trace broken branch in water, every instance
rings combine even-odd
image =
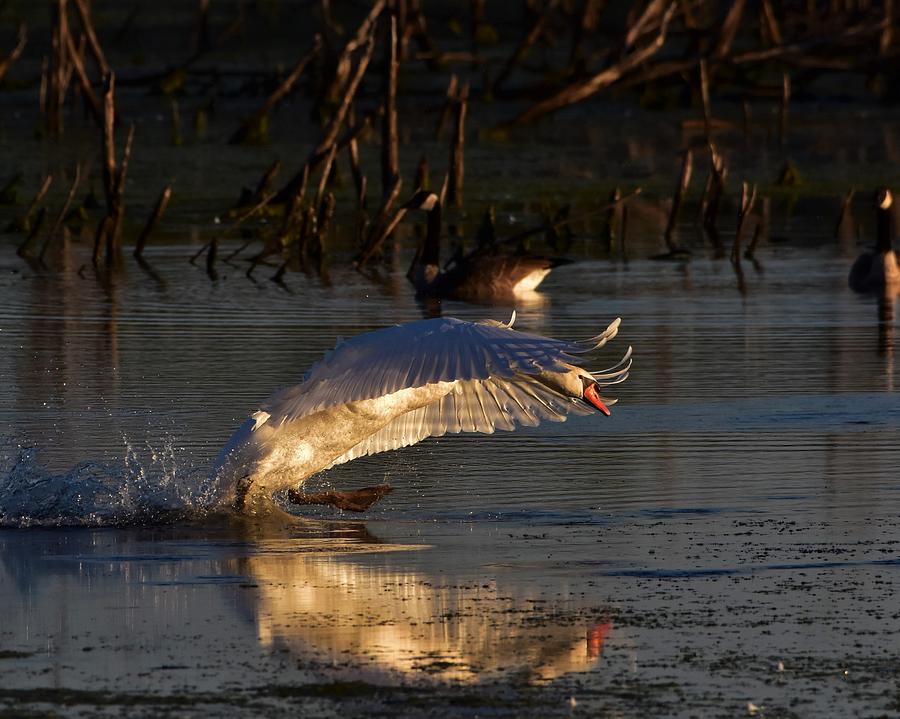
[[[77,13],[89,47],[102,77],[109,73],[111,69],[106,59],[98,40],[92,21],[90,14],[90,9],[85,0],[74,0]]]
[[[834,236],[837,240],[841,234],[841,229],[849,215],[855,190],[851,187],[842,199],[840,211],[834,227]]]
[[[343,90],[352,66],[352,56],[354,52],[372,38],[375,30],[376,24],[386,5],[386,0],[378,0],[364,19],[354,35],[346,44],[336,62],[334,76],[328,89],[325,93],[325,97],[328,102],[336,102],[345,94]]]
[[[419,55],[424,61],[429,70],[439,70],[444,61],[444,54],[437,47],[429,33],[425,16],[421,9],[419,0],[407,0],[407,24],[403,34],[402,44],[407,44],[410,37],[415,39],[421,51]]]
[[[45,254],[52,243],[65,217],[68,212],[80,182],[82,173],[80,164],[75,165],[74,177],[65,201],[55,219],[53,224],[50,229],[38,257],[39,261],[43,262]]]
[[[447,197],[447,202],[458,208],[462,206],[462,194],[464,174],[465,128],[469,91],[469,84],[465,83],[461,88],[456,99],[456,109],[453,141],[451,148],[449,167],[449,179]]]
[[[580,222],[598,214],[619,210],[630,200],[642,192],[642,187],[637,187],[626,195],[622,195],[621,191],[617,188],[611,193],[609,202],[601,206],[588,211],[573,218],[564,216],[557,220],[546,222],[538,226],[521,231],[508,237],[496,240],[495,244],[507,244],[518,243],[530,237],[558,229],[566,225]]]
[[[94,246],[93,261],[96,267],[100,261],[101,248],[105,245],[107,265],[113,265],[118,257],[122,221],[124,217],[124,197],[126,176],[134,139],[134,124],[130,126],[122,156],[121,164],[117,167],[115,145],[116,110],[115,105],[115,75],[111,72],[104,80],[103,166],[103,181],[107,212],[97,229]]]
[[[676,3],[672,1],[663,15],[658,35],[654,40],[642,48],[634,50],[615,63],[585,80],[577,81],[550,97],[537,103],[513,119],[509,124],[517,125],[530,123],[542,116],[583,100],[611,85],[655,55],[665,43],[669,23],[676,7]]]
[[[786,141],[788,126],[788,115],[791,92],[791,86],[790,75],[784,71],[782,78],[782,92],[779,116],[779,140],[783,145]]]
[[[137,240],[133,254],[136,259],[140,260],[147,241],[164,213],[171,197],[172,189],[171,185],[167,185],[163,189],[151,214],[140,235]]]
[[[314,37],[312,47],[300,59],[291,71],[255,112],[244,120],[229,140],[229,144],[237,144],[249,141],[259,142],[266,139],[266,127],[269,115],[292,91],[297,82],[307,67],[320,52],[322,45],[322,36],[317,33]]]
[[[90,80],[88,77],[81,54],[74,44],[71,33],[66,33],[65,38],[67,52],[73,68],[81,90],[86,98],[93,117],[99,127],[103,127],[104,117],[103,110],[100,103],[94,91]]]
[[[27,42],[27,26],[24,22],[19,25],[17,44],[9,54],[0,61],[0,82],[4,79],[12,65],[19,60],[23,53]]]
[[[723,23],[718,43],[713,54],[718,58],[723,58],[729,55],[738,30],[746,2],[746,0],[734,0]]]
[[[521,61],[529,50],[544,32],[552,14],[559,4],[559,0],[550,0],[539,14],[530,31],[519,43],[491,84],[491,89],[494,94],[499,93],[514,69]]]
[[[430,185],[429,168],[427,157],[424,153],[420,158],[416,171],[414,182],[414,191],[424,190],[428,190]]]
[[[701,58],[699,62],[700,90],[703,111],[704,129],[707,145],[711,140],[711,126],[712,118],[711,103],[709,87],[709,77],[706,59]]]
[[[13,231],[18,230],[29,234],[31,227],[32,215],[49,190],[53,180],[53,174],[47,174],[40,188],[28,206],[25,213],[19,219],[12,222],[9,227],[8,231]]]
[[[57,0],[54,9],[54,17],[51,36],[51,60],[48,67],[45,97],[46,123],[47,130],[51,136],[60,136],[63,131],[63,108],[73,70],[67,52],[69,29],[67,11],[67,0]]]
[[[717,227],[717,218],[722,197],[724,193],[727,170],[723,156],[711,144],[709,148],[710,160],[710,172],[705,193],[704,200],[701,204],[702,220],[703,226],[714,245],[718,253],[721,249],[722,244]]]
[[[664,234],[664,239],[671,253],[676,251],[677,247],[672,238],[676,224],[679,211],[691,180],[693,160],[693,154],[689,148],[684,154],[679,179],[676,187],[668,220]]]
[[[364,266],[375,253],[379,251],[383,243],[391,233],[396,226],[395,222],[388,223],[387,219],[402,187],[402,179],[398,176],[391,191],[384,199],[378,213],[371,224],[366,244],[357,257],[355,263],[358,268]]]
[[[320,206],[325,190],[330,178],[337,150],[337,144],[332,144],[324,162],[319,182],[313,204],[317,208]]]
[[[382,180],[382,194],[387,196],[399,175],[399,169],[397,99],[397,83],[399,67],[398,52],[397,21],[396,7],[392,7],[389,16],[390,21],[387,30],[387,45],[385,65],[384,115],[382,119],[382,139],[381,158]]]
[[[316,218],[316,226],[315,241],[310,251],[312,255],[318,259],[323,259],[328,237],[332,229],[335,206],[335,199],[333,193],[327,192],[324,196],[318,208],[318,212]]]
[[[342,101],[330,121],[322,137],[308,158],[303,169],[293,176],[278,194],[278,198],[283,201],[288,200],[294,194],[304,172],[314,167],[327,157],[333,145],[337,144],[339,150],[343,145],[337,139],[339,132],[350,110],[354,97],[371,59],[375,43],[374,37],[371,33],[366,40],[353,77],[349,80]],[[343,139],[349,143],[365,126],[372,116],[369,112],[361,124],[351,131],[349,137]]]
[[[748,194],[748,184],[746,181],[742,183],[742,192],[740,205],[738,209],[737,226],[734,240],[731,252],[731,259],[732,263],[740,263],[740,252],[742,240],[748,218],[752,212],[757,198],[757,187],[755,183]]]
[[[355,134],[352,134],[347,144],[350,167],[353,178],[356,191],[357,209],[359,212],[365,208],[366,179],[360,164],[359,149],[358,141]],[[348,114],[347,119],[348,124],[353,125],[355,121],[354,113],[352,107]]]
[[[435,139],[440,140],[446,125],[449,120],[453,110],[458,88],[458,77],[454,72],[450,77],[446,91],[445,98],[437,126],[436,125]]]
[[[280,159],[276,159],[264,172],[257,184],[255,189],[250,197],[251,201],[257,202],[261,199],[271,194],[274,180],[280,171],[283,163]]]

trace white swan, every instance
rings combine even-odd
[[[341,342],[306,373],[302,383],[279,392],[239,428],[220,453],[213,478],[222,489],[218,500],[248,514],[268,513],[273,510],[272,494],[280,490],[296,488],[312,474],[362,456],[411,445],[427,437],[462,432],[492,433],[496,429],[513,430],[517,424],[536,426],[541,420],[564,421],[567,414],[610,413],[607,405],[615,402],[599,396],[598,388],[625,381],[631,364],[631,347],[616,366],[593,374],[582,368],[582,354],[600,348],[616,335],[621,321],[617,319],[602,333],[584,342],[567,342],[512,330],[515,313],[507,325],[495,321],[471,322],[450,318],[422,320],[375,331]],[[363,509],[391,489],[380,487],[354,492],[290,496],[297,503],[334,505],[349,509]]]

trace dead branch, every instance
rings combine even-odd
[[[65,201],[55,219],[49,231],[46,239],[39,254],[38,259],[43,262],[45,254],[55,238],[64,219],[69,210],[75,194],[80,183],[82,174],[80,163],[75,165],[74,177]]]
[[[692,173],[693,159],[693,154],[689,148],[684,154],[680,175],[673,197],[672,205],[664,235],[665,240],[669,250],[674,252],[677,248],[672,239],[679,211],[689,186]]]
[[[630,49],[636,42],[641,37],[649,31],[651,26],[654,21],[663,15],[663,10],[666,6],[666,0],[651,0],[645,8],[643,12],[631,26],[627,31],[624,46],[626,50]]]
[[[743,236],[748,218],[752,212],[757,198],[757,187],[755,182],[751,190],[748,194],[748,185],[746,181],[742,183],[742,192],[740,205],[738,209],[737,226],[734,240],[731,252],[731,263],[740,263],[740,252]]]
[[[91,113],[99,128],[103,126],[104,118],[104,114],[102,106],[93,89],[92,85],[85,68],[81,52],[75,46],[71,33],[67,33],[65,37],[66,49],[80,87],[82,92],[87,99]]]
[[[847,193],[843,197],[839,214],[835,223],[833,235],[837,240],[840,236],[840,230],[849,214],[852,204],[852,202],[855,192],[854,188],[850,188]]]
[[[87,39],[88,45],[99,69],[101,77],[107,75],[111,70],[100,45],[94,28],[90,14],[90,10],[85,0],[74,0],[81,25]]]
[[[391,191],[384,199],[377,215],[371,224],[368,238],[364,248],[357,257],[355,263],[358,268],[364,266],[375,253],[379,251],[383,243],[397,225],[392,220],[389,224],[387,219],[402,187],[402,179],[398,177]]]
[[[311,62],[321,52],[322,38],[318,32],[314,37],[312,47],[300,58],[291,71],[255,112],[245,119],[229,140],[229,144],[237,144],[252,140],[262,140],[265,136],[264,126],[270,113],[277,108],[292,91],[297,82]]]
[[[385,77],[384,104],[385,112],[382,122],[382,146],[381,150],[382,188],[382,195],[388,195],[399,173],[397,98],[397,81],[399,68],[398,51],[397,22],[396,8],[392,8],[389,26],[387,30],[387,50],[385,60]]]
[[[23,53],[27,42],[27,26],[24,22],[19,25],[17,44],[9,54],[0,61],[0,82],[4,79],[12,65],[19,60]]]
[[[672,2],[664,14],[658,35],[653,41],[642,48],[636,49],[614,64],[585,80],[574,83],[549,98],[537,103],[516,117],[509,123],[514,125],[530,123],[547,114],[584,100],[616,82],[657,53],[665,43],[668,26],[677,4]]]
[[[559,4],[559,0],[549,0],[538,16],[528,34],[522,39],[504,64],[491,86],[493,93],[497,94],[508,79],[514,69],[521,61],[531,47],[543,34],[552,14]]]
[[[453,142],[451,149],[449,167],[449,180],[447,198],[448,202],[458,208],[462,206],[462,194],[464,175],[465,125],[469,92],[469,84],[465,83],[460,90],[457,100]]]
[[[146,244],[165,211],[171,197],[172,189],[171,185],[167,185],[163,189],[149,218],[137,240],[133,254],[136,259],[140,260]]]
[[[337,144],[333,144],[324,162],[314,202],[314,207],[319,208],[327,185],[330,177],[337,150]]]
[[[439,141],[443,133],[444,128],[449,120],[457,97],[458,87],[458,77],[454,72],[450,77],[445,95],[446,98],[442,109],[436,129],[435,138]]]
[[[727,14],[722,26],[718,43],[714,52],[715,57],[719,58],[723,58],[729,55],[740,24],[746,2],[746,0],[734,0]]]
[[[24,214],[19,219],[12,222],[7,231],[22,231],[27,233],[30,231],[32,218],[34,212],[49,190],[53,181],[53,174],[48,174],[44,179],[40,188],[29,204]]]

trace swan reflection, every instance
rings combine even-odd
[[[259,684],[277,667],[282,681],[308,682],[317,678],[364,680],[372,682],[474,683],[507,677],[536,682],[589,671],[598,666],[612,627],[605,608],[562,598],[556,585],[537,580],[471,579],[490,559],[483,555],[461,571],[424,547],[383,543],[361,523],[300,520],[278,526],[239,521],[175,527],[63,531],[0,531],[0,602],[5,608],[4,647],[35,658],[4,666],[10,682],[26,682],[28,676],[51,672],[60,685],[82,686],[156,681],[159,666],[205,667],[194,679],[213,683]],[[84,645],[97,650],[85,655]]]
[[[605,640],[613,625],[608,619],[596,616],[586,619],[552,601],[505,590],[496,580],[451,583],[443,577],[381,565],[371,566],[347,556],[298,555],[288,561],[285,557],[257,556],[247,558],[241,570],[257,584],[255,615],[259,642],[270,651],[287,651],[302,660],[318,662],[337,668],[351,658],[348,675],[358,676],[360,667],[366,672],[404,678],[464,682],[475,682],[512,673],[533,680],[550,680],[568,673],[590,671],[599,661]]]

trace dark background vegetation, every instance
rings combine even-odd
[[[866,171],[848,178],[846,153],[859,152],[844,130],[847,117],[862,111],[890,123],[897,91],[896,19],[891,1],[772,2],[550,0],[517,2],[310,2],[213,0],[154,2],[3,2],[2,119],[7,175],[3,194],[8,237],[26,260],[50,267],[62,240],[86,248],[86,263],[113,268],[122,262],[122,247],[188,240],[213,275],[224,243],[236,243],[226,256],[248,269],[267,263],[283,272],[330,256],[367,265],[391,253],[388,237],[406,237],[395,212],[419,185],[439,191],[452,209],[450,235],[500,243],[504,251],[523,251],[536,244],[565,255],[573,236],[598,237],[591,250],[601,255],[625,251],[619,242],[629,229],[649,254],[684,260],[695,237],[678,238],[675,228],[689,216],[718,255],[741,253],[754,236],[771,233],[769,199],[820,202],[825,225],[842,224],[856,184],[867,190],[892,179],[871,166],[896,160],[892,130]],[[607,144],[601,163],[585,161],[584,145]],[[396,26],[396,77],[391,82],[391,17]],[[816,163],[833,161],[834,172],[808,171],[808,157]],[[634,201],[631,223],[623,228],[622,211]],[[830,135],[829,114],[842,129]],[[859,126],[860,139],[879,129]],[[368,61],[357,87],[352,76]]]

